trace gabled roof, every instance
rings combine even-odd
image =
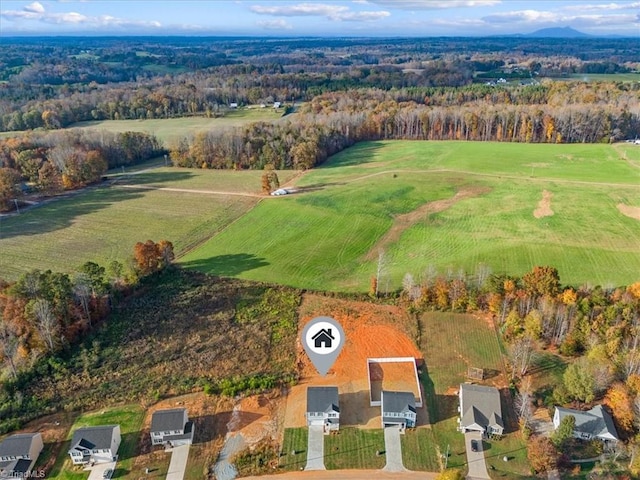
[[[617,439],[619,438],[611,417],[603,408],[601,405],[597,405],[588,411],[582,411],[564,408],[556,406],[559,416],[560,423],[565,416],[572,415],[575,419],[575,424],[574,431],[585,433],[598,437],[609,439]]]
[[[415,402],[415,397],[413,393],[409,392],[382,391],[381,396],[383,415],[387,413],[406,413],[411,412],[416,413]]]
[[[72,438],[70,451],[77,448],[93,450],[96,449],[110,449],[112,446],[112,441],[115,429],[120,427],[117,425],[110,425],[106,426],[84,427],[75,431]]]
[[[475,424],[484,427],[491,425],[497,425],[504,428],[501,412],[500,394],[497,388],[470,384],[461,384],[460,388],[461,404],[461,426],[467,426]]]
[[[323,412],[327,413],[334,412],[339,412],[339,400],[338,387],[307,387],[307,412]]]
[[[332,334],[332,329],[330,328],[326,329],[322,329],[314,335],[312,337],[313,341],[314,340],[322,335],[323,335],[327,336],[333,340],[335,340],[335,338]]]
[[[0,444],[0,457],[20,456],[24,456],[30,453],[31,446],[34,438],[42,435],[39,433],[27,433],[23,434],[14,434],[4,439]]]
[[[185,425],[188,421],[188,417],[186,408],[177,408],[175,409],[159,410],[153,413],[150,428],[151,432],[157,432],[181,430],[185,429]]]

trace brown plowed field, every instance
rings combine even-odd
[[[300,308],[300,332],[308,321],[317,316],[329,316],[337,320],[345,330],[346,342],[334,366],[325,377],[320,376],[309,360],[299,340],[297,344],[297,356],[298,366],[302,377],[300,383],[291,389],[288,396],[285,418],[285,427],[289,428],[305,426],[306,390],[308,386],[332,385],[339,387],[340,395],[341,425],[356,425],[367,428],[380,428],[380,407],[369,407],[369,393],[367,363],[367,358],[386,357],[411,357],[422,359],[421,354],[410,337],[412,333],[412,321],[402,309],[394,306],[374,305],[364,302],[350,301],[306,294]]]

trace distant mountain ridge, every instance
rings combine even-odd
[[[579,31],[568,26],[566,27],[557,27],[545,28],[534,31],[534,32],[522,35],[523,37],[546,38],[587,38],[593,36]]]

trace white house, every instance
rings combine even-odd
[[[597,405],[587,411],[582,411],[558,407],[555,408],[553,423],[555,429],[558,428],[563,418],[569,415],[573,415],[575,419],[574,436],[576,438],[588,440],[596,438],[604,442],[615,442],[619,439],[611,416],[605,411],[601,405]]]
[[[381,394],[382,428],[395,425],[400,426],[400,432],[403,434],[406,428],[414,428],[416,424],[417,416],[414,393],[408,392],[404,392],[382,391]]]
[[[502,435],[504,430],[504,424],[502,418],[500,395],[498,390],[494,387],[483,386],[465,383],[460,385],[459,395],[460,429],[463,433],[470,431],[477,431],[483,434]]]
[[[71,447],[68,452],[74,464],[99,463],[110,462],[115,459],[121,440],[120,425],[109,425],[107,426],[83,427],[74,432],[71,442]]]
[[[177,408],[175,409],[159,410],[153,413],[151,423],[150,434],[153,445],[166,444],[170,446],[178,446],[192,443],[194,434],[193,422],[189,421],[186,408]]]
[[[307,426],[323,426],[323,430],[325,434],[339,430],[339,421],[340,415],[338,387],[329,386],[327,387],[307,387],[307,405],[306,414]]]
[[[9,478],[22,478],[27,476],[31,470],[43,448],[43,440],[40,433],[27,433],[23,434],[14,434],[4,439],[0,444],[0,479]]]

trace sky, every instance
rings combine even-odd
[[[529,33],[541,28],[569,26],[586,33],[597,35],[622,35],[640,38],[640,1],[575,0],[569,1],[535,0],[346,0],[295,1],[285,0],[180,0],[163,1],[145,0],[44,0],[28,1],[0,0],[0,37],[12,35],[183,35],[296,36],[404,36],[475,36]]]

